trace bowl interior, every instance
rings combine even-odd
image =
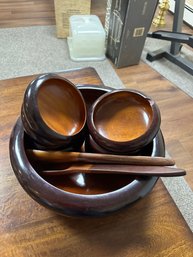
[[[60,134],[65,136],[69,136],[77,134],[84,126],[86,117],[86,111],[84,102],[82,97],[78,90],[69,82],[65,80],[61,79],[54,78],[50,78],[49,80],[43,81],[41,86],[38,91],[37,96],[37,102],[39,109],[40,114],[42,118],[46,125],[56,132]]]
[[[127,142],[135,139],[145,134],[150,127],[152,123],[153,119],[153,112],[149,101],[141,95],[135,92],[125,91],[117,91],[104,96],[98,101],[93,110],[93,119],[94,125],[98,133],[105,138],[117,142]]]

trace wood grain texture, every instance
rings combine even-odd
[[[76,256],[87,257],[91,256],[95,257],[104,256],[122,257],[131,256],[152,256],[156,257],[165,256],[181,256],[192,257],[192,240],[186,240],[193,235],[186,229],[186,225],[182,222],[175,222],[182,219],[179,213],[172,215],[176,208],[160,182],[154,191],[145,199],[140,202],[135,204],[131,208],[122,211],[112,216],[98,219],[76,219],[57,216],[51,212],[39,207],[33,200],[29,200],[22,191],[17,192],[17,196],[23,198],[21,203],[24,207],[15,208],[9,216],[9,220],[14,218],[14,223],[10,224],[8,220],[3,224],[4,232],[1,225],[1,236],[0,234],[1,243],[0,250],[1,256],[36,256],[54,256],[61,257]],[[27,206],[31,215],[22,212]]]
[[[0,102],[1,106],[0,113],[0,183],[0,256],[5,257],[51,256],[94,257],[112,256],[117,257],[135,256],[140,257],[174,257],[179,256],[192,257],[193,247],[193,239],[192,234],[161,181],[159,181],[153,191],[144,199],[134,204],[129,208],[108,217],[97,219],[76,219],[59,216],[39,205],[28,196],[21,187],[15,177],[11,168],[9,160],[8,143],[11,130],[19,114],[24,91],[28,84],[35,76],[0,81]],[[162,128],[169,153],[176,161],[177,165],[187,170],[186,180],[193,189],[193,137],[192,133],[193,121],[193,100],[141,61],[139,65],[122,69],[116,71],[126,87],[142,90],[153,97],[158,103],[161,110],[162,120]],[[40,25],[55,25],[54,8],[54,0],[36,0],[32,1],[26,0],[0,0],[0,27],[10,27]],[[91,83],[96,85],[102,83],[93,70],[87,69],[78,72],[72,71],[64,74],[75,83]],[[92,0],[91,10],[104,21],[106,0]],[[184,32],[192,33],[191,28],[183,27]],[[171,19],[169,15],[169,30],[171,23]]]
[[[42,25],[40,26],[49,25],[56,25],[56,17],[55,13],[54,0],[10,0],[4,1],[6,0],[0,0],[0,8],[1,12],[0,19],[0,28],[18,27],[29,26],[33,26]],[[105,13],[106,5],[106,0],[91,0],[91,13],[96,14],[100,17],[102,22],[104,22]]]
[[[172,158],[174,158],[177,166],[182,167],[187,171],[187,175],[185,178],[193,190],[193,153],[192,140],[193,114],[193,99],[189,96],[177,88],[177,87],[167,80],[166,80],[158,73],[142,62],[136,68],[135,66],[123,69],[117,70],[117,73],[122,80],[125,86],[129,88],[134,88],[140,90],[149,95],[154,99],[160,108],[162,121],[161,124],[161,128],[163,132],[167,149]]]
[[[58,151],[46,151],[38,150],[32,149],[34,150],[28,150],[28,153],[31,157],[41,161],[45,161],[47,162],[49,161],[55,163],[74,163],[78,162],[87,163],[95,163],[100,164],[104,163],[113,164],[144,165],[151,166],[172,166],[176,163],[170,158],[162,157],[140,156],[133,156],[106,154],[95,153],[79,152],[65,152],[57,150]]]
[[[29,197],[20,186],[13,172],[9,162],[8,143],[11,130],[19,114],[23,96],[25,89],[34,76],[18,78],[0,81],[1,106],[4,106],[0,114],[1,121],[0,138],[0,168],[1,166],[0,179],[1,184],[0,191],[0,224],[0,256],[4,257],[39,256],[67,256],[95,257],[108,256],[116,257],[137,256],[165,256],[192,256],[193,248],[193,242],[192,233],[185,222],[161,181],[159,181],[151,193],[145,198],[137,202],[128,208],[110,216],[101,218],[70,218],[60,216],[41,206]],[[76,83],[83,83],[87,82],[101,85],[101,81],[93,69],[89,68],[78,71],[63,73],[64,76]]]
[[[3,1],[5,0],[0,0],[0,11],[1,9],[0,27],[13,27],[17,26],[46,25],[51,25],[55,24],[54,2],[53,0],[34,0],[32,1],[28,0],[24,1],[20,0],[11,0]]]

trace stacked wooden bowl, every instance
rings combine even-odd
[[[152,189],[158,180],[157,176],[140,176],[125,174],[96,174],[80,172],[68,173],[57,176],[50,176],[41,172],[46,169],[63,169],[67,167],[78,167],[79,164],[69,163],[63,163],[41,162],[29,155],[29,149],[53,151],[52,150],[67,152],[71,151],[82,152],[97,152],[101,154],[107,153],[131,155],[165,156],[165,146],[163,137],[160,127],[160,113],[156,104],[152,99],[140,92],[133,90],[114,90],[108,87],[85,85],[75,86],[69,81],[54,74],[47,74],[38,77],[30,83],[25,93],[21,114],[13,129],[10,140],[10,158],[13,169],[20,184],[31,197],[39,203],[61,214],[73,216],[100,216],[114,212],[146,196]]]

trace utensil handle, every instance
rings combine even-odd
[[[87,163],[89,162],[94,163],[99,163],[116,164],[135,165],[140,165],[159,166],[173,166],[175,163],[176,162],[172,159],[167,158],[163,157],[140,156],[134,156],[116,155],[104,154],[86,153],[79,153],[78,160],[79,161],[83,161]]]
[[[126,165],[118,165],[98,164],[81,164],[77,165],[73,165],[70,167],[66,169],[62,170],[49,170],[41,171],[42,174],[54,176],[55,175],[60,175],[72,173],[91,173],[112,174],[128,174],[137,176],[139,175],[148,176],[169,177],[178,176],[182,176],[186,175],[186,171],[182,169],[173,167],[159,166],[148,166]]]
[[[143,165],[156,166],[172,166],[176,163],[173,159],[162,157],[139,156],[134,156],[114,155],[106,154],[88,153],[74,152],[52,151],[32,150],[28,150],[28,154],[33,158],[38,160],[57,163],[73,163],[77,162],[92,163],[97,163],[118,164]]]

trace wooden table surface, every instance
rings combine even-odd
[[[193,256],[193,242],[192,233],[183,218],[160,179],[149,195],[127,208],[107,217],[99,218],[71,218],[58,215],[40,205],[27,195],[18,182],[12,170],[9,159],[9,152],[8,148],[10,133],[19,115],[25,89],[34,76],[28,76],[26,77],[17,78],[0,81],[0,148],[0,243],[0,256],[20,256],[18,257],[37,256],[77,256],[98,257],[109,256],[114,257],[137,256],[152,256],[156,257],[161,256],[182,256],[186,257]],[[80,70],[70,71],[61,74],[76,84],[94,84],[98,85],[102,83],[94,69],[90,68]]]

